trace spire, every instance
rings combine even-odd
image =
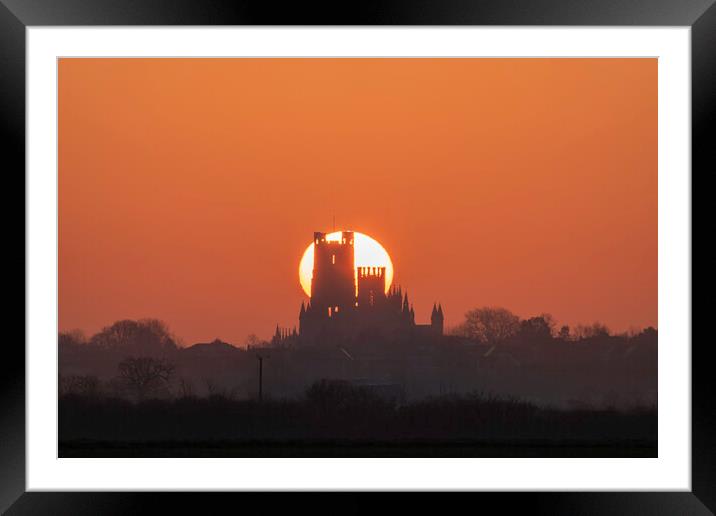
[[[402,301],[400,294],[398,292],[398,288],[396,284],[391,287],[391,292],[389,298],[390,304],[393,309],[400,310]]]
[[[431,317],[431,326],[435,335],[442,336],[443,332],[444,319],[441,304],[437,304],[437,308],[433,307],[433,314]]]
[[[280,338],[281,334],[280,332],[280,328],[278,324],[277,324],[275,333],[275,337]]]
[[[406,293],[403,300],[403,311],[405,312],[409,312],[409,304],[407,292]]]
[[[305,306],[303,300],[302,302],[299,315],[299,319],[300,319],[304,316],[306,311]]]
[[[437,314],[438,313],[437,308],[435,303],[434,302],[431,314],[431,318],[435,317]]]

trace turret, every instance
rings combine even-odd
[[[358,295],[357,297],[358,309],[361,310],[367,307],[373,307],[382,306],[386,298],[385,295],[386,267],[358,267],[357,272]]]
[[[431,315],[431,326],[435,334],[439,335],[443,335],[444,319],[442,309],[440,304],[438,304],[437,309],[435,303]]]
[[[393,285],[390,289],[388,296],[389,304],[392,310],[397,311],[395,312],[400,312],[402,304],[402,297],[397,286]]]
[[[278,324],[277,324],[274,336],[272,337],[271,344],[275,346],[279,344],[281,342],[282,338],[282,333],[280,328]]]

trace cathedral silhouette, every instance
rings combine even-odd
[[[409,302],[408,294],[399,287],[392,286],[386,294],[386,267],[355,267],[354,236],[353,231],[342,231],[340,240],[328,241],[324,232],[314,232],[314,258],[310,302],[301,304],[299,315],[299,330],[289,331],[278,327],[272,341],[273,345],[312,344],[332,344],[370,340],[390,341],[438,339],[442,336],[444,318],[441,304],[434,304],[431,315],[431,323],[424,325],[416,324],[414,308]]]

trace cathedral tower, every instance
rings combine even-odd
[[[295,342],[304,345],[344,345],[355,346],[361,343],[384,343],[409,342],[424,343],[439,340],[443,333],[443,308],[436,303],[433,307],[430,324],[417,324],[413,305],[409,302],[408,293],[398,286],[392,286],[387,293],[387,268],[383,266],[356,266],[354,233],[350,231],[340,231],[329,240],[325,232],[315,232],[313,244],[313,264],[310,299],[307,303],[302,303],[299,312],[299,332],[282,331],[279,327],[273,341],[276,345],[292,346]]]
[[[314,232],[314,260],[313,275],[311,285],[311,308],[318,313],[323,313],[331,317],[342,310],[344,312],[353,310],[355,306],[355,293],[356,289],[355,280],[354,235],[352,231],[342,231],[340,239],[328,241],[326,233]]]

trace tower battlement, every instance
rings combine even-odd
[[[342,231],[340,239],[328,239],[328,233],[322,232],[314,232],[314,244],[317,246],[327,246],[331,247],[346,246],[354,247],[354,232],[350,231]]]
[[[386,271],[386,267],[357,267],[357,275],[359,279],[362,278],[372,277],[381,278],[385,276]]]

